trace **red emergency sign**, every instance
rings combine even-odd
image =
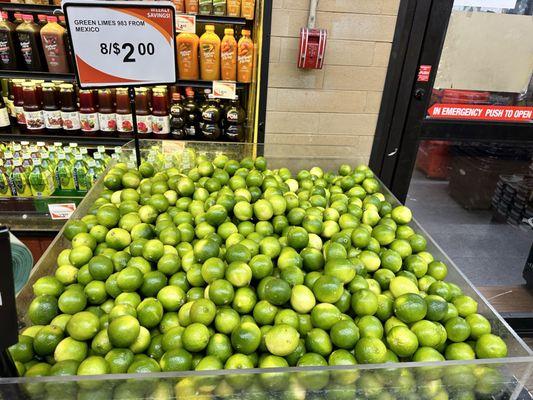
[[[518,122],[533,123],[533,107],[502,106],[490,105],[445,104],[437,103],[428,108],[428,117],[435,119],[460,120],[476,120],[489,121],[512,122]]]

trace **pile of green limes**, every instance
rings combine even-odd
[[[293,174],[286,168],[269,170],[264,158],[234,160],[219,154],[213,161],[198,155],[191,169],[175,167],[156,172],[152,164],[144,162],[137,171],[117,163],[103,180],[106,188],[83,219],[68,222],[63,233],[73,245],[59,254],[55,275],[39,278],[33,286],[35,297],[27,313],[33,325],[25,329],[10,350],[21,375],[32,376],[123,373],[341,365],[406,361],[438,361],[507,357],[505,341],[491,333],[491,323],[478,312],[478,304],[453,283],[446,282],[447,266],[426,251],[426,239],[409,226],[413,215],[406,206],[393,207],[379,191],[381,186],[367,166],[340,166],[338,174],[328,173],[317,167]]]

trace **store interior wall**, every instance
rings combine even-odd
[[[268,88],[265,144],[289,144],[292,154],[327,157],[334,155],[338,156],[338,147],[329,149],[336,154],[327,154],[328,148],[315,148],[311,145],[342,145],[347,153],[357,157],[360,163],[367,163],[372,146],[398,11],[400,0],[319,0],[316,27],[328,29],[328,39],[324,66],[322,70],[302,70],[297,67],[299,29],[307,25],[309,0],[273,0],[273,7]]]

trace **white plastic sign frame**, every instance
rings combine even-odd
[[[69,38],[73,50],[78,84],[83,89],[124,86],[128,87],[176,83],[177,77],[175,42],[175,5],[169,1],[102,1],[64,0],[62,5],[68,27]]]

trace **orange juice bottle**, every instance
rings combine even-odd
[[[175,4],[176,12],[177,13],[184,13],[185,11],[185,7],[184,0],[173,0],[174,6]]]
[[[187,14],[198,14],[199,10],[199,4],[198,0],[185,0],[185,10]]]
[[[198,55],[199,37],[193,33],[183,32],[177,35],[176,40],[179,78],[185,80],[199,80]]]
[[[246,19],[250,20],[254,20],[255,0],[242,0],[241,7],[241,16]]]
[[[241,0],[227,0],[227,16],[234,17],[240,17],[241,15]]]
[[[200,55],[201,77],[202,80],[220,80],[220,52],[221,40],[215,32],[215,29],[214,25],[205,25],[205,32],[200,39]]]
[[[237,67],[237,43],[234,37],[234,30],[230,28],[226,28],[224,31],[225,35],[221,42],[221,76],[222,80],[227,80],[236,81]]]
[[[242,35],[238,43],[238,50],[237,73],[237,78],[238,82],[248,83],[252,81],[253,62],[253,58],[254,46],[253,42],[250,37],[250,31],[243,29],[241,33]]]

